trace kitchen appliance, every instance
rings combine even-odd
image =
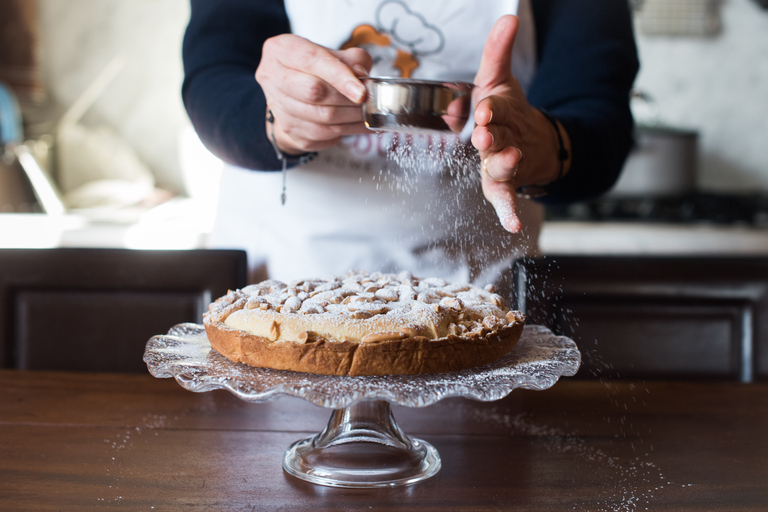
[[[764,229],[768,226],[768,195],[761,194],[718,193],[699,191],[688,195],[668,197],[626,197],[606,196],[589,201],[564,205],[547,205],[546,218],[551,221],[611,222],[627,222],[661,224],[709,224],[723,226],[741,226]]]
[[[698,142],[699,136],[697,131],[674,126],[665,121],[659,106],[651,94],[642,90],[632,90],[630,96],[632,113],[636,123],[634,131],[634,145],[628,157],[618,181],[607,195],[612,198],[659,198],[682,197],[694,193],[696,189],[697,174]]]
[[[448,132],[461,133],[467,124],[471,113],[471,92],[473,84],[462,82],[437,81],[399,78],[375,78],[370,77],[362,79],[367,91],[367,98],[363,105],[364,120],[369,129],[380,131],[415,132]]]
[[[659,197],[677,197],[693,193],[696,186],[698,143],[698,133],[694,130],[658,125],[638,125],[635,130],[635,146],[631,152],[616,184],[610,192],[610,196]]]
[[[56,186],[45,171],[41,168],[34,156],[35,150],[24,143],[23,125],[20,107],[12,90],[0,82],[0,212],[14,212],[23,213],[43,211],[50,214],[63,214],[65,209]]]

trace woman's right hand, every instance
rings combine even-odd
[[[363,121],[361,105],[365,98],[365,86],[358,78],[367,76],[372,66],[372,59],[366,51],[358,48],[343,50],[331,50],[292,34],[284,34],[269,39],[264,43],[262,58],[255,75],[265,94],[268,108],[274,117],[273,128],[267,127],[267,133],[273,133],[275,141],[282,152],[292,154],[323,150],[337,144],[343,136],[368,132]]]

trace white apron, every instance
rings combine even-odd
[[[489,283],[518,256],[536,254],[539,229],[543,216],[541,207],[529,201],[521,206],[525,232],[514,236],[501,228],[492,206],[482,198],[476,152],[459,144],[452,135],[443,139],[418,136],[412,140],[401,135],[373,134],[345,138],[340,145],[320,153],[311,163],[287,171],[287,204],[281,205],[282,176],[280,172],[263,172],[226,167],[222,175],[216,222],[208,243],[211,247],[247,249],[253,281],[268,277],[284,281],[344,274],[351,269],[391,272],[409,269],[414,275],[442,277],[453,281]],[[514,48],[513,72],[525,89],[534,73],[535,41],[529,0],[490,1],[452,0],[437,2],[433,0],[324,0],[285,0],[293,32],[325,47],[342,48],[356,28],[367,24],[386,37],[390,45],[364,45],[376,62],[371,76],[401,76],[404,68],[392,62],[398,53],[410,55],[408,71],[413,78],[472,81],[479,65],[484,42],[494,22],[504,14],[517,13],[522,23]]]

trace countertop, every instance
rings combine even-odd
[[[523,510],[531,512],[560,510],[619,511],[764,511],[768,505],[768,383],[696,382],[585,381],[566,377],[546,391],[514,390],[509,396],[491,403],[452,398],[425,408],[394,407],[394,414],[405,433],[425,439],[439,450],[444,466],[434,478],[408,486],[374,490],[344,489],[316,486],[287,475],[280,466],[283,453],[292,442],[321,431],[331,412],[291,397],[258,404],[244,402],[224,391],[201,393],[187,392],[171,379],[156,379],[147,374],[68,373],[0,370],[0,508],[4,510],[271,510],[383,510],[448,511]]]
[[[540,238],[541,251],[547,255],[561,254],[682,255],[768,255],[768,230],[738,225],[722,225],[703,223],[682,224],[637,222],[601,222],[549,221],[544,224]]]
[[[150,249],[187,249],[204,248],[213,223],[213,211],[189,199],[177,199],[149,211],[126,210],[112,211],[73,212],[58,216],[39,214],[0,214],[0,248],[91,247]],[[543,226],[540,238],[540,246],[543,254],[585,254],[608,255],[614,254],[703,255],[768,255],[768,229],[736,225],[651,223],[647,222],[604,222],[547,221]]]
[[[188,198],[176,198],[150,209],[140,208],[73,210],[61,215],[49,215],[37,213],[0,213],[0,248],[41,248],[64,247],[95,248],[166,249],[195,249],[204,247],[214,216],[215,206]]]

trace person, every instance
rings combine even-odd
[[[216,224],[210,239],[211,246],[247,248],[252,267],[264,261],[269,277],[282,280],[342,274],[351,269],[375,271],[406,271],[466,282],[493,282],[516,257],[536,254],[544,204],[582,200],[606,192],[616,180],[633,141],[629,93],[639,66],[628,4],[620,0],[490,0],[480,5],[470,0],[260,0],[191,0],[191,15],[183,43],[184,82],[181,93],[192,124],[206,147],[228,165],[222,176]],[[370,132],[363,123],[361,106],[366,94],[361,77],[389,76],[473,82],[474,126],[470,145],[454,138]]]

